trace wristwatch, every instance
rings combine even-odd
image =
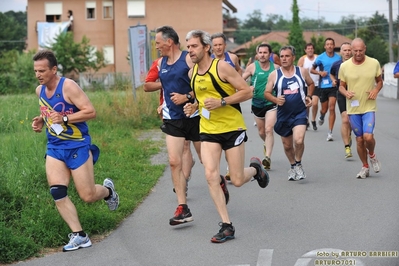
[[[68,123],[68,116],[66,115],[65,114],[62,118],[64,125],[67,125]]]
[[[224,98],[221,98],[221,106],[226,106],[227,103],[226,102]]]
[[[187,95],[186,93],[186,96],[188,100],[192,100],[192,95],[188,93]]]

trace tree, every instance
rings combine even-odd
[[[293,16],[292,25],[291,30],[288,37],[289,44],[293,46],[298,50],[305,46],[305,41],[303,37],[303,31],[300,24],[299,17],[299,9],[297,4],[297,0],[293,0],[292,10]]]
[[[105,67],[105,62],[104,55],[102,51],[96,51],[94,47],[89,44],[90,40],[85,36],[83,36],[82,41],[78,43],[74,41],[73,36],[71,32],[63,32],[58,35],[51,47],[47,47],[55,53],[59,65],[59,70],[64,76],[68,74],[78,74],[83,72],[92,71],[96,72],[101,68]]]
[[[9,11],[5,13],[0,13],[0,22],[1,28],[0,35],[0,39],[3,42],[0,42],[0,54],[6,51],[15,50],[20,51],[24,50],[26,45],[25,40],[27,35],[26,22],[26,12],[19,12]]]

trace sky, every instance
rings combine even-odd
[[[346,16],[353,14],[357,17],[370,17],[377,11],[384,14],[387,19],[389,19],[389,7],[388,0],[296,0],[300,9],[300,16],[301,18],[305,17],[313,19],[317,19],[324,17],[325,21],[335,23],[339,22],[342,16]],[[238,12],[231,15],[243,20],[247,19],[247,15],[250,14],[257,9],[261,10],[265,15],[270,13],[282,15],[287,20],[292,20],[292,13],[290,9],[292,4],[292,0],[229,0],[229,2],[237,8]],[[27,0],[0,0],[0,12],[5,12],[10,10],[19,11],[26,11]],[[398,14],[398,4],[399,0],[392,0],[393,13],[392,13],[394,20]]]
[[[387,0],[297,0],[300,11],[300,18],[306,17],[312,19],[317,19],[324,17],[326,22],[331,22],[335,23],[339,22],[342,16],[346,16],[353,14],[357,17],[361,17],[363,16],[370,17],[377,11],[384,14],[387,19],[389,19],[389,4]],[[229,2],[237,8],[239,12],[231,14],[234,16],[242,20],[248,19],[248,14],[252,14],[253,10],[259,9],[265,15],[270,13],[282,15],[287,20],[292,20],[292,15],[291,8],[293,0],[229,0]],[[398,14],[398,0],[392,0],[393,18],[395,20]]]

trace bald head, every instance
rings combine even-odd
[[[351,45],[353,58],[353,62],[356,64],[360,64],[364,62],[365,60],[366,45],[365,45],[364,41],[360,38],[356,38],[352,41]]]

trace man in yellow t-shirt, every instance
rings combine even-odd
[[[380,90],[382,89],[383,83],[381,73],[381,68],[379,63],[376,59],[366,56],[366,45],[362,39],[356,38],[351,42],[352,54],[352,58],[342,63],[339,73],[340,85],[339,90],[347,99],[347,111],[352,129],[356,137],[358,154],[363,164],[361,171],[357,174],[356,178],[365,178],[369,176],[369,167],[367,153],[370,159],[370,163],[375,173],[380,171],[381,165],[374,152],[375,148],[374,130],[375,124],[375,111],[377,110],[376,99]]]

